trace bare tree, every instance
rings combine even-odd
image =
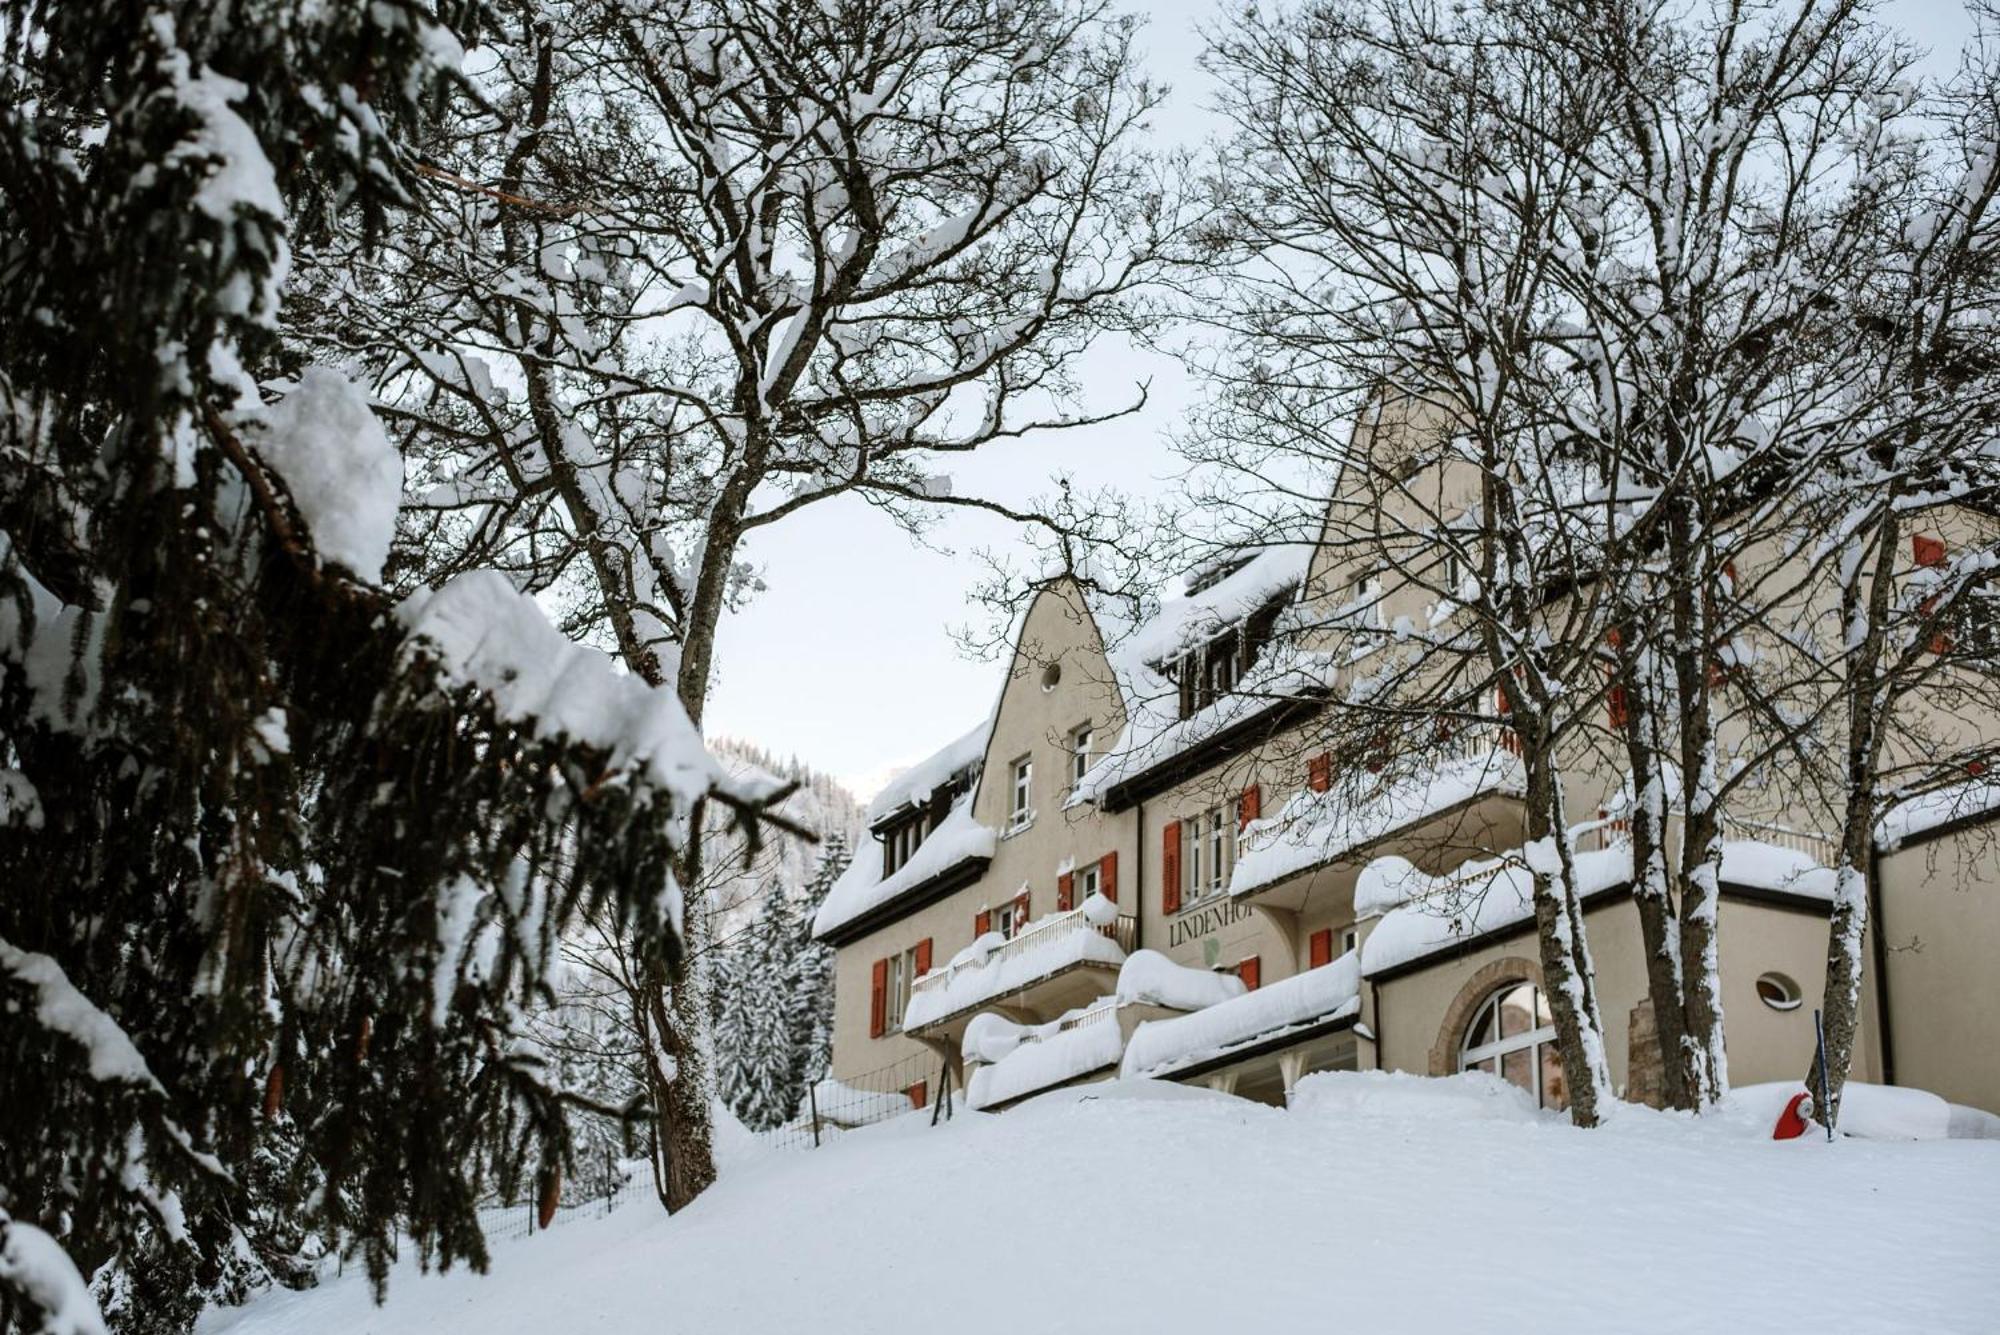
[[[1609,103],[1527,39],[1516,8],[1499,17],[1423,5],[1325,3],[1273,21],[1253,11],[1217,39],[1213,54],[1238,131],[1218,180],[1239,275],[1215,308],[1238,353],[1220,366],[1215,461],[1265,473],[1270,455],[1312,454],[1336,481],[1326,540],[1349,571],[1348,597],[1318,589],[1333,610],[1325,629],[1353,643],[1328,727],[1348,733],[1350,757],[1384,748],[1390,731],[1477,726],[1509,730],[1522,767],[1526,846],[1543,969],[1574,1121],[1594,1125],[1612,1096],[1578,887],[1564,757],[1592,701],[1605,620],[1600,596],[1577,578],[1601,559],[1603,540],[1592,521],[1592,461],[1575,448],[1566,412],[1590,387],[1554,332],[1565,302],[1549,256],[1576,241],[1571,201],[1583,187],[1581,145],[1602,132]],[[1427,616],[1382,615],[1391,574],[1430,598]]]
[[[1959,72],[1923,109],[1947,131],[1928,137],[1912,206],[1881,220],[1881,257],[1845,311],[1870,337],[1866,387],[1846,418],[1849,429],[1822,457],[1809,511],[1822,560],[1838,595],[1834,607],[1801,607],[1789,629],[1820,672],[1812,682],[1833,701],[1838,733],[1826,750],[1838,820],[1839,862],[1823,1001],[1830,1097],[1816,1115],[1832,1125],[1856,1044],[1880,823],[1890,806],[1927,795],[1946,811],[1955,797],[1979,800],[1999,745],[1989,715],[2000,658],[1993,633],[2000,571],[2000,461],[2000,342],[1993,333],[2000,306],[1995,200],[2000,178],[2000,30],[1993,9],[1981,8],[1981,36]]]
[[[1088,394],[1075,376],[1076,357],[1100,335],[1143,336],[1157,314],[1146,284],[1164,273],[1187,222],[1170,171],[1134,149],[1160,93],[1135,73],[1130,22],[1112,20],[1101,0],[895,0],[796,7],[687,0],[521,0],[471,66],[479,90],[428,144],[429,208],[362,272],[339,244],[320,307],[294,328],[302,346],[332,345],[366,365],[428,487],[429,517],[406,554],[405,576],[429,580],[469,563],[498,565],[563,604],[576,631],[600,636],[647,682],[670,683],[699,724],[723,613],[758,587],[744,543],[808,505],[853,495],[917,527],[941,506],[973,507],[1072,540],[1094,507],[1019,509],[951,491],[950,459],[1045,431],[1101,423],[1139,408],[1145,392]],[[700,971],[669,983],[644,1008],[651,1044],[678,1072],[659,1089],[674,1165],[669,1207],[684,1205],[711,1180]],[[686,932],[696,957],[709,935],[704,906],[690,900]]]

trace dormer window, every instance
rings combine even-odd
[[[884,854],[884,876],[890,875],[909,862],[921,844],[929,824],[925,812],[919,809],[886,828],[882,835]]]
[[[1290,590],[1271,600],[1241,622],[1227,628],[1204,643],[1163,665],[1162,672],[1178,685],[1178,716],[1185,719],[1236,690],[1267,648],[1281,610],[1290,597]]]

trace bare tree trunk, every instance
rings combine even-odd
[[[1864,940],[1869,917],[1869,881],[1878,811],[1883,712],[1888,689],[1883,668],[1894,577],[1894,558],[1902,530],[1890,506],[1882,520],[1871,570],[1848,581],[1842,601],[1842,625],[1865,627],[1858,643],[1851,646],[1843,685],[1848,709],[1842,841],[1830,922],[1822,1007],[1826,1057],[1826,1097],[1814,1099],[1816,1120],[1829,1127],[1837,1125],[1839,1104],[1852,1060],[1858,1028]],[[1815,1063],[1807,1063],[1807,1087],[1817,1090]]]
[[[1629,710],[1624,730],[1632,797],[1627,815],[1633,860],[1633,898],[1639,919],[1661,1074],[1661,1093],[1667,1107],[1686,1110],[1692,1106],[1686,1067],[1688,1061],[1679,930],[1672,894],[1666,842],[1667,804],[1655,695],[1658,675],[1642,666],[1651,651],[1635,643],[1634,631],[1626,629],[1620,642],[1616,680],[1624,691]],[[1627,627],[1636,626],[1636,617],[1620,618]]]
[[[1537,737],[1531,746],[1523,746],[1527,756],[1527,810],[1535,916],[1544,990],[1550,1005],[1573,1124],[1592,1128],[1600,1123],[1609,1087],[1602,1028],[1581,927],[1581,905],[1577,902],[1573,865],[1559,813],[1560,794],[1546,737]],[[1554,868],[1533,850],[1555,848],[1559,858]]]

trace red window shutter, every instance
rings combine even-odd
[[[1613,684],[1607,689],[1606,696],[1609,726],[1614,729],[1620,729],[1626,726],[1629,720],[1629,709],[1627,695],[1623,684]]]
[[[1623,639],[1621,630],[1617,627],[1611,627],[1606,634],[1606,642],[1609,647],[1615,650],[1622,647]]]
[[[917,943],[914,952],[914,975],[920,977],[928,973],[932,965],[933,943],[932,938],[925,938]]]
[[[1495,683],[1495,712],[1503,718],[1511,712],[1511,705],[1510,698],[1504,683]]]
[[[1946,548],[1942,540],[1930,535],[1916,534],[1912,536],[1913,559],[1919,567],[1941,567],[1947,563]]]
[[[906,1088],[906,1094],[909,1098],[914,1108],[920,1109],[927,1106],[927,1081],[920,1080]]]
[[[1248,990],[1256,991],[1260,984],[1261,956],[1253,956],[1240,961],[1237,967],[1237,974]]]
[[[1162,912],[1169,915],[1179,912],[1181,893],[1181,827],[1178,821],[1167,822],[1163,830],[1162,871]]]
[[[1074,895],[1074,876],[1072,872],[1063,872],[1058,876],[1057,887],[1057,911],[1066,912],[1075,908]]]
[[[974,930],[975,938],[984,936],[991,931],[991,915],[989,910],[982,909],[976,913],[975,918]]]
[[[872,972],[870,1026],[870,1038],[880,1038],[886,1032],[887,986],[888,959],[874,961]]]
[[[1017,895],[1014,902],[1015,912],[1014,932],[1018,935],[1031,918],[1030,907],[1030,892],[1025,886]]]
[[[1238,804],[1238,825],[1240,830],[1249,823],[1258,819],[1260,814],[1261,792],[1260,785],[1252,784],[1240,794]]]
[[[1100,892],[1107,901],[1115,904],[1117,900],[1117,854],[1115,850],[1104,855],[1100,862]]]
[[[1326,792],[1330,788],[1331,774],[1331,752],[1323,752],[1310,758],[1308,762],[1308,787],[1312,792]]]
[[[1309,939],[1309,967],[1314,968],[1320,967],[1332,961],[1332,930],[1328,928],[1313,932]]]

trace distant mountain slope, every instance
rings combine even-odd
[[[823,853],[836,843],[850,851],[866,842],[864,804],[832,777],[794,756],[782,758],[750,742],[719,737],[709,741],[710,750],[735,772],[762,771],[801,786],[782,808],[785,815],[821,837],[817,845],[774,831],[773,847],[750,868],[719,868],[710,892],[717,911],[716,938],[727,939],[754,920],[766,896],[775,891],[786,899],[789,910],[810,914],[811,906],[802,903],[817,874]]]

